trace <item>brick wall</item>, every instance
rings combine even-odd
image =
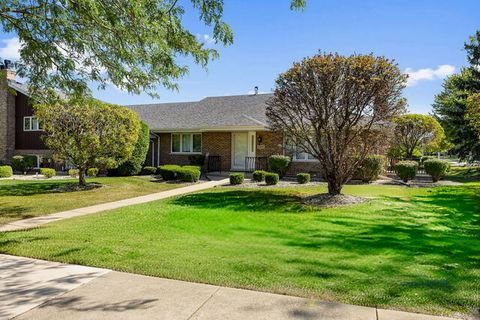
[[[0,70],[0,162],[10,162],[15,148],[15,96],[11,93],[6,80],[6,72],[9,70]]]
[[[229,171],[231,167],[231,132],[204,132],[202,135],[202,154],[204,155],[208,154],[212,156],[221,156],[221,165],[222,171]],[[160,165],[168,164],[189,165],[188,154],[171,154],[171,133],[160,133]]]
[[[256,152],[256,157],[267,157],[271,155],[278,154],[283,154],[283,135],[281,132],[263,131],[258,131],[256,134],[257,139]],[[259,138],[261,138],[262,142],[258,142]]]

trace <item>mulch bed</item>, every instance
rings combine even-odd
[[[320,194],[311,196],[303,197],[302,202],[306,204],[311,205],[318,207],[336,207],[357,204],[363,203],[368,200],[366,198],[349,195],[339,194],[341,195]]]
[[[54,188],[54,192],[67,192],[86,191],[103,187],[105,186],[99,183],[89,183],[85,186],[81,186],[75,183],[76,184],[68,184],[55,189]]]

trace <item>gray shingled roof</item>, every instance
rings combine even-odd
[[[131,105],[127,106],[138,113],[142,120],[148,124],[151,130],[165,131],[186,130],[213,130],[228,127],[250,127],[263,128],[267,126],[266,112],[266,102],[273,94],[258,94],[256,95],[245,95],[214,97],[209,97],[197,102],[169,103],[137,105]]]

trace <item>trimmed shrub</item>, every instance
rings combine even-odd
[[[141,121],[141,126],[136,144],[131,157],[127,160],[118,166],[117,170],[112,170],[112,173],[108,173],[110,175],[130,176],[140,174],[148,152],[150,139],[149,134],[149,130],[148,125]]]
[[[197,169],[193,167],[187,168],[189,167],[182,167],[176,171],[177,179],[178,179],[185,182],[197,182],[199,179],[201,174],[200,170]]]
[[[415,161],[401,161],[395,164],[395,173],[403,180],[401,181],[407,182],[410,180],[414,179],[417,173],[418,167],[418,163]]]
[[[363,161],[360,165],[360,167],[357,172],[355,176],[364,182],[370,182],[378,179],[378,176],[383,173],[385,164],[385,160],[384,156],[378,155],[368,155]]]
[[[40,174],[44,175],[46,178],[50,178],[56,175],[56,173],[55,169],[51,168],[41,168],[40,170]]]
[[[437,159],[437,157],[433,156],[422,156],[420,159],[420,164],[424,165],[423,164],[424,162],[428,160]]]
[[[196,170],[201,172],[201,166],[191,165],[184,165],[186,166],[182,166],[182,168]]]
[[[12,158],[12,168],[14,171],[27,172],[32,170],[37,164],[37,157],[32,155],[28,155],[24,156],[20,155],[17,155]]]
[[[266,173],[265,177],[265,181],[267,185],[276,185],[279,181],[279,174],[275,173],[269,173],[271,172],[267,173]]]
[[[282,177],[285,175],[289,167],[290,163],[290,157],[282,155],[273,155],[268,158],[269,166],[270,170]]]
[[[244,173],[238,172],[232,172],[234,173],[230,173],[229,177],[231,186],[232,185],[238,185],[243,183],[244,181]]]
[[[434,159],[429,159],[431,160],[426,160],[424,163],[425,172],[431,176],[434,183],[435,182],[436,182],[447,173],[450,169],[450,164],[447,162],[442,160]]]
[[[156,167],[150,166],[147,166],[143,167],[143,168],[141,172],[144,175],[152,175],[156,173],[157,169]]]
[[[252,176],[253,180],[257,182],[261,182],[265,180],[265,176],[267,172],[263,170],[257,170],[253,172]]]
[[[77,169],[70,169],[69,168],[68,173],[72,178],[74,178],[78,177],[79,173],[79,170]]]
[[[7,165],[3,165],[1,166],[0,167],[0,178],[4,178],[11,177],[13,174],[13,170],[11,166]]]
[[[97,168],[89,168],[86,173],[88,177],[96,177],[98,175],[99,169]]]
[[[198,166],[186,166],[182,167],[177,165],[165,165],[159,167],[157,172],[162,176],[163,180],[168,181],[177,180],[181,180],[185,182],[196,182],[199,180],[201,173]]]
[[[166,165],[158,167],[157,173],[160,174],[163,180],[168,181],[176,180],[177,178],[177,172],[181,167],[177,165]]]
[[[203,155],[199,154],[197,155],[192,155],[188,156],[188,158],[190,165],[197,166],[201,167],[199,168],[204,167],[203,166],[205,162],[205,156]]]
[[[311,178],[310,174],[308,173],[299,173],[296,175],[297,181],[300,184],[305,184],[310,182]]]

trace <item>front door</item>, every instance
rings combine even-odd
[[[245,167],[246,157],[255,157],[255,132],[232,132],[232,169],[237,170],[244,171]]]

